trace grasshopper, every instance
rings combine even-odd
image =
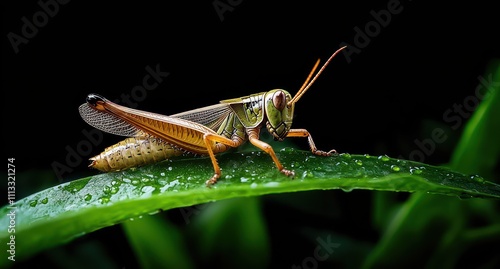
[[[215,155],[231,148],[237,148],[248,140],[252,144],[270,155],[278,170],[284,175],[294,177],[294,171],[286,169],[280,162],[271,146],[259,139],[260,130],[265,126],[267,130],[275,140],[282,141],[287,137],[306,137],[312,153],[321,156],[330,156],[336,153],[335,149],[327,152],[317,149],[309,132],[305,129],[291,129],[295,104],[310,87],[328,64],[345,46],[333,53],[312,79],[311,79],[320,62],[319,58],[306,80],[293,98],[286,90],[276,89],[243,97],[225,100],[217,104],[168,116],[130,108],[116,104],[97,94],[88,94],[86,102],[79,107],[80,116],[90,125],[105,132],[130,137],[106,149],[99,155],[89,159],[93,162],[89,166],[105,172],[122,170],[163,160],[187,152],[210,157],[214,170],[214,175],[205,182],[207,186],[215,184],[222,174]]]

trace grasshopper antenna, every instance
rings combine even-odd
[[[301,97],[312,85],[326,67],[330,62],[339,52],[347,47],[348,46],[343,46],[333,53],[330,57],[311,80],[311,78],[313,74],[320,62],[320,59],[317,60],[313,68],[305,81],[302,86],[293,98],[286,104],[289,106],[297,102]]]

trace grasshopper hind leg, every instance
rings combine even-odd
[[[215,156],[215,153],[223,152],[229,149],[229,147],[235,148],[241,145],[245,141],[237,136],[233,140],[226,137],[216,134],[212,134],[208,133],[203,136],[204,141],[207,146],[207,150],[213,165],[214,169],[214,175],[210,179],[205,182],[208,187],[215,184],[220,177],[221,173],[220,167]]]

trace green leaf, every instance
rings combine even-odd
[[[431,196],[420,193],[414,193],[403,205],[391,206],[398,209],[389,220],[382,236],[378,243],[364,262],[363,268],[400,267],[412,266],[430,268],[455,268],[459,263],[460,259],[467,257],[478,267],[499,259],[495,257],[491,257],[486,253],[482,256],[476,254],[475,249],[479,243],[488,243],[496,246],[500,237],[499,217],[495,208],[498,208],[498,200],[473,200],[463,201],[441,196]],[[448,166],[456,171],[465,173],[480,174],[486,178],[493,180],[494,170],[500,154],[500,93],[500,61],[494,61],[491,65],[485,76],[480,77],[480,95],[475,94],[465,97],[463,101],[476,99],[481,101],[464,128],[461,138]],[[381,219],[389,215],[387,211],[381,216],[377,216],[376,222],[381,224]],[[378,202],[386,208],[387,201],[380,197]],[[473,257],[467,256],[467,251],[474,253]],[[475,222],[482,223],[478,226]]]
[[[180,231],[173,225],[161,218],[161,215],[146,215],[139,218],[126,221],[122,224],[124,230],[126,234],[142,268],[184,268],[188,269],[194,267],[189,258],[188,251]]]
[[[267,268],[269,258],[271,251],[266,226],[259,199],[255,197],[247,197],[245,198],[235,198],[213,203],[204,204],[205,207],[200,208],[198,216],[193,219],[193,224],[190,233],[192,240],[197,242],[198,251],[203,267],[234,268]]]
[[[65,243],[86,233],[160,210],[165,210],[236,197],[244,197],[278,193],[328,189],[342,189],[347,192],[356,189],[414,192],[424,192],[462,197],[500,198],[500,186],[476,176],[455,172],[445,168],[432,166],[421,163],[395,159],[384,156],[352,155],[346,154],[330,157],[316,156],[307,151],[285,149],[277,153],[282,163],[296,172],[294,180],[279,173],[268,155],[262,152],[230,153],[221,154],[218,159],[221,166],[223,175],[217,184],[209,189],[204,182],[213,175],[213,170],[209,158],[179,158],[136,169],[96,175],[56,186],[34,194],[20,200],[12,207],[6,206],[1,209],[0,236],[3,242],[8,238],[9,212],[15,213],[16,258],[20,259],[28,257],[44,249]]]
[[[472,98],[480,99],[481,102],[465,127],[461,138],[451,159],[450,166],[465,173],[479,173],[484,177],[493,180],[493,172],[498,164],[500,156],[500,64],[500,59],[491,63],[490,67],[484,76],[479,77],[480,84],[477,89],[481,96],[469,96]],[[479,98],[484,95],[483,99]]]

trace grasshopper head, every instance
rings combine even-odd
[[[289,103],[289,101],[293,99],[287,91],[279,89],[275,89],[266,93],[264,98],[264,102],[266,117],[267,118],[266,125],[268,132],[273,135],[274,139],[281,141],[287,136],[289,130],[290,130],[293,118],[294,103]]]

